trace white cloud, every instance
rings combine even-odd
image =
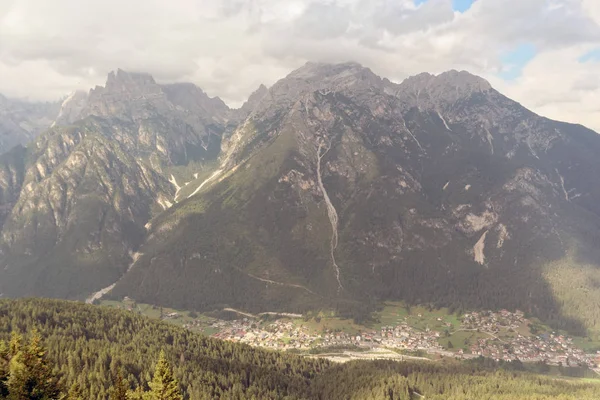
[[[578,63],[581,53],[600,44],[600,2],[596,0],[479,0],[464,14],[452,11],[452,0],[430,0],[418,7],[410,0],[183,0],[169,2],[162,0],[2,0],[0,9],[0,91],[6,95],[36,99],[55,99],[75,88],[86,88],[103,83],[108,72],[117,68],[150,72],[160,81],[191,80],[212,95],[219,95],[230,104],[239,105],[260,83],[271,84],[308,60],[336,62],[355,60],[371,68],[377,73],[397,81],[422,71],[439,72],[452,68],[465,69],[487,78],[508,96],[550,117],[582,122],[600,130],[600,120],[592,102],[597,100],[600,90],[595,85],[594,64]],[[523,43],[533,44],[540,53],[523,69],[523,75],[513,82],[504,82],[495,75],[504,68],[500,56]]]
[[[577,60],[590,50],[590,46],[574,46],[566,49],[545,52],[540,54],[525,67],[522,76],[513,82],[503,82],[499,80],[492,80],[493,84],[502,92],[511,98],[519,100],[523,105],[543,115],[556,119],[585,125],[600,132],[600,74],[598,74],[600,63],[591,61],[582,63]]]

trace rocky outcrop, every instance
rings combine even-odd
[[[123,273],[133,250],[139,246],[145,233],[144,226],[151,217],[161,198],[172,198],[173,191],[169,182],[146,163],[129,152],[114,136],[135,134],[106,124],[102,121],[93,119],[80,122],[68,128],[56,127],[44,134],[23,151],[28,162],[19,166],[20,157],[7,164],[3,171],[2,187],[8,192],[2,202],[11,209],[3,219],[1,243],[2,249],[2,292],[8,295],[37,295],[69,298],[96,289],[99,284],[114,281]]]
[[[88,94],[83,91],[75,91],[68,96],[62,103],[57,117],[51,126],[62,125],[69,125],[80,119],[88,101]]]

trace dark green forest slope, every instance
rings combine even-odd
[[[173,367],[174,376],[185,399],[414,399],[424,396],[429,399],[594,399],[600,398],[600,384],[558,380],[518,372],[496,371],[472,364],[464,364],[455,362],[443,363],[352,362],[339,365],[286,353],[271,352],[200,336],[181,328],[152,320],[127,312],[62,301],[34,299],[33,300],[0,300],[0,340],[10,341],[11,332],[24,333],[31,337],[38,331],[47,350],[47,362],[62,394],[84,399],[108,399],[118,385],[118,376],[122,373],[124,388],[148,390],[148,382],[153,382],[153,372],[162,350],[165,355],[164,360]],[[0,353],[0,399],[3,380],[9,365]],[[8,354],[11,345],[0,345]]]

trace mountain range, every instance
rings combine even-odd
[[[77,299],[128,296],[142,302],[198,310],[234,307],[250,311],[303,311],[328,307],[358,319],[367,318],[380,301],[391,299],[464,309],[487,308],[518,308],[560,327],[581,333],[600,334],[600,254],[596,248],[600,238],[600,136],[586,127],[544,119],[498,92],[486,80],[463,71],[416,75],[398,85],[355,63],[331,64],[308,63],[268,88],[262,85],[240,109],[230,109],[221,99],[211,98],[192,83],[158,84],[149,74],[120,71],[110,74],[104,87],[75,93],[60,104],[50,128],[35,137],[36,130],[11,144],[31,142],[16,146],[0,157],[0,292],[7,296],[39,296]],[[20,120],[44,120],[36,108]],[[14,135],[3,121],[0,135]]]

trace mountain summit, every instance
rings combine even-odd
[[[341,314],[364,318],[380,300],[393,299],[458,308],[520,308],[558,326],[577,331],[600,331],[596,309],[588,305],[600,299],[597,242],[600,236],[600,178],[592,172],[599,170],[600,136],[586,128],[542,118],[499,93],[487,81],[466,72],[450,71],[439,75],[421,74],[396,85],[355,63],[331,64],[308,63],[268,88],[261,86],[239,110],[232,110],[190,84],[158,85],[147,75],[115,73],[103,88],[94,89],[75,128],[54,128],[24,150],[6,155],[2,161],[3,249],[0,288],[6,295],[39,295],[81,298],[106,287],[98,296],[130,297],[145,302],[199,310],[232,307],[253,311],[301,311],[333,307]]]

